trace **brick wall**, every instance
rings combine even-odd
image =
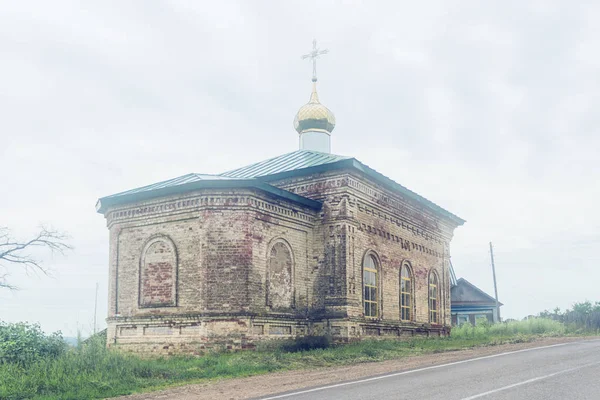
[[[430,271],[435,271],[438,276],[440,291],[439,296],[439,325],[450,326],[450,309],[449,246],[456,224],[415,203],[371,182],[352,171],[336,171],[274,182],[275,184],[295,193],[324,202],[320,229],[324,230],[324,279],[328,288],[325,298],[329,300],[330,312],[337,313],[342,307],[350,318],[363,318],[362,294],[362,264],[365,253],[372,252],[379,261],[380,270],[379,277],[379,318],[375,321],[394,321],[399,323],[400,317],[399,273],[402,262],[407,261],[411,264],[413,272],[414,302],[413,325],[429,324],[428,288]]]
[[[203,190],[110,209],[106,214],[110,234],[108,342],[132,350],[168,352],[192,352],[218,344],[238,348],[252,347],[255,341],[328,331],[341,340],[354,340],[364,336],[402,337],[408,334],[446,334],[450,323],[449,277],[447,263],[454,224],[417,204],[370,182],[353,171],[336,171],[272,183],[303,196],[323,201],[322,210],[315,211],[255,190]],[[378,266],[378,318],[366,319],[363,313],[362,264],[366,253],[375,256]],[[400,267],[407,260],[412,265],[414,288],[414,322],[400,322]],[[432,269],[438,273],[440,290],[440,324],[429,325],[428,277]]]

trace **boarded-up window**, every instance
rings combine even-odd
[[[175,247],[171,240],[164,238],[156,238],[147,243],[142,254],[140,277],[140,307],[176,306],[177,263],[177,259]]]
[[[291,250],[285,243],[280,241],[274,244],[271,248],[269,255],[267,277],[267,305],[274,309],[289,308],[293,306],[293,264]]]

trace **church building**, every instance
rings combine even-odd
[[[128,351],[165,353],[198,353],[211,348],[242,349],[254,347],[259,341],[327,334],[340,343],[378,337],[446,336],[451,327],[449,249],[454,229],[464,223],[462,219],[353,158],[331,154],[330,139],[336,123],[333,113],[319,101],[314,70],[310,101],[298,110],[293,124],[299,136],[299,150],[216,175],[193,173],[98,199],[97,211],[105,216],[109,232],[109,305],[107,323],[107,344]],[[314,60],[320,53],[315,45],[310,57]]]

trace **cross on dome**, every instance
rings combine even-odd
[[[313,48],[311,52],[302,56],[301,58],[304,59],[311,59],[311,60],[313,64],[313,74],[312,81],[315,82],[317,81],[316,66],[316,61],[319,56],[329,53],[327,49],[321,50],[317,48],[317,42],[315,38],[313,41]]]
[[[319,56],[329,53],[327,49],[321,50],[317,47],[316,38],[313,42],[313,48],[311,52],[302,56],[301,59],[310,59],[313,64],[312,90],[309,102],[300,108],[297,113],[294,120],[294,128],[299,133],[300,149],[304,150],[318,151],[324,153],[330,153],[330,135],[335,125],[335,118],[333,114],[329,109],[319,102],[316,87],[317,78],[316,69],[316,61]]]

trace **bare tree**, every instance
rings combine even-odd
[[[45,275],[49,275],[49,270],[43,266],[42,261],[31,255],[31,251],[37,248],[44,248],[49,250],[53,253],[57,253],[64,254],[65,251],[72,248],[66,241],[70,238],[65,234],[52,229],[42,226],[37,234],[31,239],[24,241],[20,241],[14,238],[8,228],[4,227],[0,227],[0,288],[16,289],[18,288],[8,283],[7,278],[11,267],[20,267],[28,271],[41,272]]]

